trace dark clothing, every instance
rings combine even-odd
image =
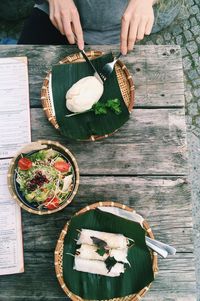
[[[21,35],[19,39],[18,44],[25,44],[52,45],[64,45],[69,44],[65,36],[62,35],[53,25],[50,20],[48,15],[44,12],[38,9],[39,8],[34,8],[32,13],[30,17],[26,20]]]

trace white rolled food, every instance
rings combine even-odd
[[[108,271],[108,270],[104,261],[95,260],[91,260],[80,258],[79,256],[75,256],[74,261],[74,269],[78,271],[90,273],[95,274],[112,277],[116,277],[120,276],[121,273],[124,273],[125,269],[124,268],[124,264],[118,263],[117,263],[113,266],[109,272]]]
[[[128,240],[124,235],[120,234],[111,233],[98,231],[87,229],[81,229],[77,243],[78,244],[83,244],[94,245],[93,241],[91,237],[95,237],[100,239],[106,242],[107,243],[107,247],[113,249],[126,249],[128,245]]]
[[[120,249],[108,249],[107,253],[105,253],[102,257],[101,255],[97,253],[98,248],[96,246],[92,245],[82,244],[79,249],[76,250],[76,255],[83,259],[93,260],[97,260],[104,261],[109,257],[114,257],[116,261],[125,263],[129,263],[127,259],[127,254],[128,248]]]

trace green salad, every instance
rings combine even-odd
[[[43,209],[47,209],[52,210],[59,207],[62,203],[66,200],[73,189],[74,183],[74,174],[72,166],[70,162],[57,151],[50,149],[45,150],[40,150],[33,153],[29,155],[22,155],[18,162],[16,170],[16,181],[18,185],[20,191],[28,203],[39,210]]]

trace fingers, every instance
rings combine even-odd
[[[133,49],[136,42],[143,39],[145,35],[149,35],[151,32],[153,26],[154,20],[154,18],[146,19],[139,19],[136,17],[130,22],[123,22],[122,20],[121,39],[121,51],[123,55],[127,54],[127,51],[131,51]]]
[[[79,48],[80,50],[84,49],[84,42],[82,29],[81,25],[78,11],[73,1],[69,1],[69,2],[66,6],[66,1],[60,0],[48,0],[49,4],[50,12],[50,19],[52,23],[61,33],[61,34],[66,35],[67,40],[71,44],[75,44],[76,41]]]
[[[154,22],[154,18],[153,16],[151,20],[150,18],[146,25],[145,31],[145,35],[150,35],[150,33],[151,33]]]
[[[70,44],[75,44],[75,40],[73,31],[72,30],[71,21],[70,23],[69,19],[65,18],[63,20],[63,24],[64,32]]]
[[[125,15],[122,17],[121,30],[120,45],[121,53],[124,55],[128,54],[127,53],[127,43],[129,27],[130,21],[129,16]]]
[[[50,19],[52,23],[61,33],[62,34],[64,34],[64,31],[62,22],[60,13],[54,4],[54,2],[51,2],[50,7]]]
[[[121,31],[121,36],[120,38],[121,42],[121,46],[120,46],[122,54],[126,54],[128,50],[129,51],[133,49],[134,45],[138,40],[142,40],[143,39],[145,34],[150,34],[153,25],[154,17],[153,5],[154,1],[138,0],[130,0],[128,3],[127,7],[122,18]]]
[[[73,31],[76,37],[77,43],[78,46],[80,50],[83,50],[84,48],[84,44],[83,33],[80,21],[79,15],[77,11],[75,11],[72,16],[72,23]]]
[[[131,51],[133,48],[136,41],[137,36],[138,20],[133,20],[135,21],[131,22],[129,30],[128,39],[128,51]]]
[[[144,38],[145,32],[147,21],[143,19],[142,18],[138,26],[137,31],[137,40],[142,40]]]
[[[59,12],[55,10],[54,17],[55,23],[57,24],[56,28],[60,31],[62,35],[64,35],[64,31],[63,24],[61,16]]]

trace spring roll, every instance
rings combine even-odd
[[[75,256],[74,263],[74,270],[95,274],[112,277],[116,277],[120,276],[121,273],[124,273],[125,269],[124,270],[124,265],[120,263],[116,263],[111,269],[108,273],[105,262],[97,260],[89,260],[78,257],[80,256]]]
[[[80,234],[78,239],[77,244],[83,244],[94,245],[93,241],[92,241],[91,237],[95,237],[100,239],[106,242],[108,247],[108,248],[117,249],[123,249],[127,248],[128,243],[128,239],[123,235],[121,234],[117,234],[104,232],[96,231],[88,229],[81,229]]]
[[[77,256],[83,259],[94,260],[96,260],[105,261],[109,255],[105,253],[103,256],[99,255],[97,252],[97,247],[92,245],[82,244],[79,249],[76,250],[76,252]]]
[[[91,260],[96,260],[105,261],[110,255],[110,257],[114,257],[116,261],[122,262],[125,263],[129,263],[127,259],[127,253],[128,249],[109,249],[103,256],[99,255],[97,251],[98,249],[97,247],[92,245],[82,244],[79,249],[76,250],[76,254],[81,258]]]

